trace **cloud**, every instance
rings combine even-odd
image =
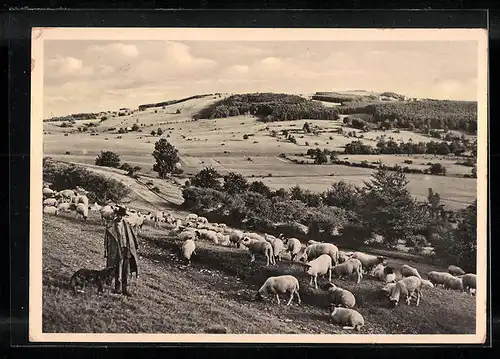
[[[196,57],[191,54],[190,47],[185,44],[177,42],[167,41],[165,51],[165,56],[166,60],[172,64],[176,64],[178,68],[183,68],[196,69],[213,67],[217,64],[215,61],[208,59],[200,57]]]
[[[48,80],[57,81],[63,81],[68,79],[72,79],[89,76],[93,74],[93,67],[84,66],[82,60],[70,56],[64,57],[59,55],[50,59],[46,62],[44,71],[44,75]]]
[[[139,51],[135,45],[119,43],[110,43],[112,44],[100,45],[93,45],[88,47],[85,52],[89,58],[108,58],[109,56],[116,57],[116,56],[120,57],[133,58],[139,56]]]

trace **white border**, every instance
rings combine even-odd
[[[487,43],[487,30],[481,29],[297,29],[225,28],[32,28],[32,57],[36,62],[32,71],[31,114],[31,134],[30,243],[29,340],[33,342],[138,342],[167,343],[194,342],[217,343],[321,343],[434,344],[454,343],[459,344],[477,344],[484,343],[486,339],[486,303],[487,297],[486,284],[487,234],[486,230],[488,197],[487,192],[487,113],[488,66]],[[478,41],[478,98],[477,195],[478,211],[477,232],[478,238],[477,253],[476,334],[458,335],[362,335],[356,334],[340,335],[266,334],[262,335],[172,334],[58,334],[42,332],[42,190],[43,124],[43,46],[45,40],[108,40],[125,41],[130,40],[253,41],[455,41]]]

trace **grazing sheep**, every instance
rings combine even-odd
[[[443,272],[432,271],[427,274],[428,278],[436,287],[440,285],[444,286],[448,278],[453,276],[449,273],[445,272]]]
[[[64,202],[57,205],[58,212],[67,212],[71,210],[71,204],[69,203]]]
[[[416,268],[410,266],[405,264],[406,265],[402,265],[400,269],[402,277],[406,277],[415,276],[421,279],[422,279],[421,276]]]
[[[42,193],[44,197],[54,197],[56,193],[55,191],[47,187],[45,187],[42,189]]]
[[[315,288],[318,289],[317,280],[317,276],[321,275],[325,276],[328,272],[329,283],[332,279],[332,259],[330,255],[326,254],[322,254],[317,258],[309,262],[304,264],[305,268],[305,272],[310,276],[310,286],[314,282]]]
[[[76,205],[77,204],[82,203],[86,205],[88,208],[89,204],[89,200],[87,196],[85,195],[81,195],[76,197],[77,199]]]
[[[464,270],[457,266],[451,265],[448,268],[448,273],[449,273],[454,276],[464,275],[466,274]]]
[[[327,283],[326,288],[328,292],[328,296],[330,305],[333,305],[337,307],[352,308],[356,306],[356,300],[354,295],[349,291],[336,286],[332,283]]]
[[[253,232],[244,232],[244,236],[249,238],[261,241],[265,241],[265,237],[257,233]]]
[[[276,261],[281,261],[281,254],[284,249],[284,244],[282,240],[271,235],[265,234],[264,236],[265,240],[269,242],[272,246],[273,248],[273,252],[275,260]]]
[[[52,214],[57,216],[58,215],[58,211],[57,207],[53,206],[47,206],[43,207],[43,213],[48,214]]]
[[[225,246],[229,246],[231,243],[229,239],[229,235],[224,234],[220,233],[217,233],[219,245],[220,244]]]
[[[381,263],[377,264],[372,270],[371,275],[372,276],[378,280],[387,283],[395,282],[396,281],[396,277],[393,268],[388,266],[385,266]]]
[[[275,293],[278,305],[280,304],[279,294],[290,294],[290,297],[286,305],[290,305],[293,299],[294,294],[297,298],[298,304],[302,302],[299,293],[299,282],[294,276],[290,275],[283,275],[279,276],[269,277],[260,288],[256,294],[255,299],[258,300],[263,300],[265,296]]]
[[[61,198],[61,200],[66,201],[68,201],[68,199],[71,203],[73,196],[74,198],[77,194],[72,190],[68,189],[64,190],[63,190],[56,193],[55,196],[57,198]]]
[[[163,212],[159,211],[156,211],[152,218],[153,218],[153,225],[156,229],[157,228],[160,226],[160,221],[161,223],[164,219]]]
[[[243,234],[241,231],[237,230],[233,230],[230,234],[229,236],[229,240],[234,246],[238,246],[241,241],[243,238]]]
[[[468,273],[470,274],[465,274],[462,278],[462,282],[464,290],[469,294],[472,294],[472,288],[475,292],[476,288],[476,276],[477,275],[473,274]]]
[[[434,288],[434,286],[432,282],[428,280],[422,279],[421,278],[422,284],[422,288]]]
[[[220,243],[219,242],[219,237],[218,235],[219,233],[209,230],[204,230],[202,229],[197,231],[199,234],[199,238],[202,239],[206,239],[216,244]]]
[[[398,305],[401,297],[406,298],[407,305],[410,305],[411,298],[416,294],[417,297],[416,306],[418,306],[420,302],[422,282],[421,279],[415,276],[410,276],[403,279],[397,282],[395,286],[392,288],[389,300],[394,307]]]
[[[91,206],[89,208],[90,211],[99,212],[101,210],[102,206],[101,206],[96,202]]]
[[[444,284],[444,288],[447,290],[458,290],[463,292],[464,290],[463,282],[463,278],[453,277],[455,276],[451,276],[447,278]]]
[[[189,230],[184,230],[177,236],[182,240],[196,240],[200,234],[200,232],[199,231]]]
[[[385,263],[385,258],[381,256],[375,256],[367,254],[360,252],[354,252],[351,257],[351,258],[360,260],[363,266],[363,271],[368,272],[376,265],[380,263]]]
[[[53,198],[48,198],[50,199],[46,199],[43,201],[43,205],[46,206],[51,206],[56,207],[58,205],[58,201],[57,200]]]
[[[189,214],[186,216],[184,221],[187,222],[192,221],[196,221],[198,219],[198,215],[194,214]]]
[[[217,226],[225,231],[227,229],[227,225],[223,223],[219,223]]]
[[[197,220],[199,223],[208,224],[208,219],[204,217],[198,217]]]
[[[143,217],[136,213],[132,212],[123,217],[125,218],[123,219],[130,224],[130,226],[139,230],[143,228],[142,227],[144,223],[144,217]]]
[[[349,258],[350,260],[350,255],[347,254],[347,252],[341,251],[339,249],[339,263],[343,263],[346,262]]]
[[[86,221],[88,217],[89,211],[89,206],[82,203],[79,203],[76,207],[76,213],[78,215],[76,216],[81,215],[84,220]]]
[[[255,255],[258,254],[264,255],[266,258],[266,266],[269,266],[269,264],[276,264],[274,259],[274,255],[272,245],[268,242],[264,240],[258,240],[250,238],[246,236],[242,238],[241,243],[248,248],[251,258],[250,263],[255,262]]]
[[[112,206],[110,205],[105,205],[107,206],[103,206],[100,210],[101,218],[102,223],[104,224],[108,221],[111,221],[114,217],[114,210]]]
[[[330,243],[318,243],[307,246],[300,258],[301,261],[306,262],[319,257],[320,255],[327,254],[331,257],[334,265],[338,265],[338,248],[334,245]]]
[[[361,262],[357,259],[353,259],[351,258],[345,262],[337,265],[332,268],[332,271],[335,276],[340,278],[345,277],[351,277],[356,276],[356,283],[360,283],[362,276],[362,266]]]
[[[319,244],[323,242],[321,242],[313,240],[309,240],[307,243],[307,245]]]
[[[190,239],[186,239],[188,240],[185,240],[181,247],[181,252],[182,258],[188,261],[188,265],[191,264],[191,259],[192,255],[196,255],[195,251],[196,247],[194,240]]]
[[[302,245],[300,241],[296,238],[288,238],[286,241],[286,251],[290,253],[291,259],[293,262],[302,249]]]
[[[330,319],[333,323],[341,326],[345,329],[353,330],[359,331],[364,325],[364,319],[362,315],[357,311],[353,309],[340,307],[330,306]]]

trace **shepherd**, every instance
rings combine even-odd
[[[125,208],[118,206],[115,210],[113,221],[106,227],[104,244],[105,248],[106,268],[115,267],[115,287],[114,292],[118,293],[122,292],[122,295],[131,296],[128,287],[128,283],[134,271],[138,277],[137,252],[138,244],[136,234],[128,222],[122,219],[127,215]]]

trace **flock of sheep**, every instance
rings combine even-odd
[[[277,237],[267,234],[262,234],[231,229],[222,223],[211,223],[204,217],[189,213],[184,219],[176,219],[170,214],[160,211],[143,213],[127,208],[127,215],[123,218],[139,231],[147,221],[157,228],[162,222],[170,224],[182,242],[179,251],[180,257],[189,264],[196,253],[196,240],[206,240],[221,245],[247,248],[250,258],[250,263],[254,262],[257,256],[264,257],[267,266],[273,265],[282,260],[282,254],[289,253],[292,262],[303,265],[305,274],[310,278],[310,285],[318,290],[318,277],[328,277],[328,282],[321,288],[327,291],[329,302],[329,316],[331,321],[347,329],[359,330],[364,324],[364,318],[357,310],[355,294],[332,283],[332,277],[353,280],[358,284],[365,274],[385,284],[380,289],[387,297],[392,306],[397,306],[404,299],[409,306],[412,298],[416,298],[416,306],[420,303],[423,289],[441,286],[446,289],[460,291],[474,294],[476,287],[476,275],[464,272],[460,267],[450,266],[447,272],[430,271],[427,275],[428,279],[423,279],[417,269],[405,264],[400,267],[398,277],[394,267],[389,265],[383,256],[375,256],[360,252],[347,252],[339,250],[337,246],[331,243],[324,243],[310,240],[305,247],[297,238],[286,238],[281,234]],[[103,225],[113,219],[115,206],[111,204],[101,206],[96,203],[89,206],[87,192],[82,187],[71,190],[54,191],[47,186],[43,188],[43,212],[56,215],[60,212],[74,210],[77,216],[87,219],[89,210],[99,212]],[[290,305],[294,297],[301,303],[299,281],[293,274],[268,277],[254,296],[256,300],[262,300],[271,295],[275,296],[280,305],[280,295],[289,295],[287,305]]]

